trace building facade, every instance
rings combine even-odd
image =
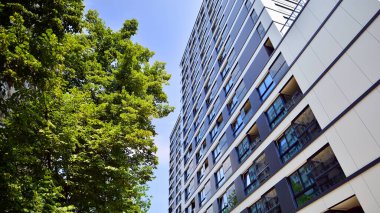
[[[380,212],[380,122],[380,19],[379,14],[380,4],[377,0],[204,0],[180,64],[182,71],[182,110],[170,137],[169,212],[181,213],[202,212],[262,212]]]

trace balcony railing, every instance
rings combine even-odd
[[[267,164],[262,170],[255,172],[256,177],[253,179],[249,185],[245,187],[245,193],[248,194],[249,194],[259,187],[263,182],[267,180],[270,175],[269,167]],[[254,164],[253,166],[255,166]]]
[[[257,146],[261,141],[260,137],[258,137],[258,136],[252,139],[251,139],[249,135],[247,135],[244,140],[243,140],[239,146],[241,146],[240,151],[238,147],[238,152],[239,160],[240,162],[244,162]]]
[[[269,122],[272,129],[280,123],[280,122],[288,113],[290,111],[297,105],[302,98],[303,96],[302,92],[298,91],[297,91],[288,99],[286,100],[282,97],[278,97],[283,99],[283,101],[282,105],[280,105],[278,109],[276,109],[277,113],[274,117],[269,119]]]
[[[227,180],[232,174],[232,167],[230,166],[225,172],[224,170],[224,174],[223,179],[222,177],[219,181],[218,179],[216,186],[217,184],[217,188],[219,188],[224,184],[225,180]]]
[[[280,32],[284,34],[290,27],[293,23],[301,11],[302,9],[308,1],[309,0],[299,0],[296,6],[295,6],[293,11],[290,16],[281,29]]]
[[[281,159],[283,162],[287,162],[289,160],[296,154],[308,143],[314,139],[320,134],[321,130],[321,129],[317,121],[318,120],[313,119],[312,121],[305,126],[306,125],[298,124],[292,124],[286,132],[291,132],[287,135],[286,135],[280,139],[277,143],[279,150]],[[286,145],[285,146],[282,144],[286,143]]]

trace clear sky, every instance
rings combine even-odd
[[[167,71],[173,75],[169,85],[164,89],[169,97],[170,104],[176,107],[176,111],[168,117],[154,122],[159,135],[154,139],[158,147],[159,165],[155,173],[156,179],[150,183],[150,189],[148,194],[152,196],[152,204],[149,213],[163,213],[168,211],[169,147],[169,136],[179,113],[180,107],[180,71],[179,64],[201,4],[202,0],[85,0],[86,10],[91,9],[97,10],[102,18],[108,26],[117,31],[126,19],[136,18],[139,23],[139,29],[137,35],[132,39],[148,48],[156,53],[154,59],[167,63]]]

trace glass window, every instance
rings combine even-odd
[[[206,198],[206,195],[205,188],[203,188],[199,194],[200,205],[201,203],[201,206],[203,202]]]
[[[207,159],[206,159],[201,168],[197,173],[198,173],[198,182],[201,182],[202,178],[203,179],[208,168],[208,163]]]
[[[224,68],[221,74],[223,79],[224,79],[227,74],[230,70],[231,67],[228,63]]]
[[[245,191],[248,195],[250,193],[259,187],[269,176],[269,170],[268,163],[266,159],[266,156],[267,155],[263,154],[257,158],[247,172],[243,174],[243,178],[245,185]]]
[[[281,210],[279,202],[277,195],[277,193],[275,189],[272,189],[261,197],[261,199],[260,199],[249,208],[249,212],[252,213],[281,213]]]
[[[250,10],[251,7],[253,3],[253,0],[246,0],[245,5],[245,7],[248,9],[246,10]]]
[[[237,96],[240,96],[242,92],[245,92],[246,90],[244,81],[241,81],[239,85],[236,90],[236,91]]]
[[[240,161],[240,162],[246,159],[246,157],[250,154],[251,150],[251,143],[249,139],[249,137],[245,137],[243,141],[239,144],[237,148],[238,154]]]
[[[212,105],[212,109],[209,115],[208,116],[208,117],[210,124],[215,117],[217,111],[219,107],[220,103],[219,97],[218,97],[215,102],[213,106]]]
[[[222,114],[221,116],[220,114],[216,122],[216,123],[212,129],[210,134],[212,139],[213,141],[214,139],[218,133],[219,131],[219,127],[221,124],[223,120]]]
[[[219,187],[221,183],[224,179],[224,174],[225,176],[224,172],[223,165],[216,173],[216,179],[217,187]]]
[[[257,31],[259,35],[260,38],[263,39],[265,35],[265,30],[261,23],[260,22],[257,28]]]
[[[251,106],[249,100],[247,100],[247,101],[240,111],[240,112],[237,118],[236,119],[231,125],[235,135],[240,131],[243,126],[246,115],[250,113]]]
[[[208,116],[209,122],[211,122],[214,118],[216,114],[215,106],[214,106],[211,111],[209,115]]]
[[[221,147],[219,146],[221,146],[219,142],[218,144],[213,151],[213,154],[214,160],[218,158],[221,152]]]
[[[218,199],[219,201],[220,212],[225,213],[229,212],[234,208],[237,203],[237,199],[235,189],[233,184],[232,186],[228,188],[226,192]]]
[[[269,69],[271,76],[276,76],[278,72],[284,73],[288,68],[288,66],[286,62],[284,57],[283,57],[282,53],[280,53],[275,60]]]
[[[253,22],[254,25],[257,21],[258,19],[258,16],[255,10],[252,10],[254,11],[250,14],[252,15],[250,16]]]
[[[311,107],[307,107],[294,121],[292,121],[291,125],[277,141],[276,141],[282,162],[286,162],[287,161],[297,153],[298,153],[303,146],[307,143],[314,139],[321,131],[321,129],[310,108]]]
[[[206,146],[206,142],[205,140],[202,144],[202,145],[200,149],[196,154],[196,157],[197,163],[201,160],[204,155],[206,148],[207,144]]]
[[[260,138],[256,124],[254,124],[247,133],[247,134],[243,141],[237,146],[237,150],[240,163],[241,162],[243,162],[251,153],[257,146],[260,142],[261,141]]]
[[[272,128],[277,125],[277,124],[280,120],[286,113],[285,112],[285,103],[282,96],[280,95],[268,109],[266,113],[271,127]]]
[[[222,210],[223,213],[223,210],[227,208],[228,206],[228,196],[226,192],[224,195],[223,193],[223,195],[220,202],[221,202],[220,206]]]
[[[213,155],[214,161],[220,156],[222,149],[224,146],[226,142],[226,135],[224,134],[221,138],[219,142],[213,151]]]
[[[261,100],[265,100],[273,89],[275,85],[273,81],[272,77],[268,72],[268,74],[263,81],[259,86],[258,89]]]
[[[218,132],[218,126],[219,125],[215,124],[210,134],[211,134],[211,138],[214,139]]]
[[[290,183],[294,193],[297,204],[300,206],[304,204],[315,197],[328,190],[335,185],[344,179],[345,179],[345,175],[336,158],[330,146],[328,146],[319,152],[304,165],[291,175],[289,178]]]
[[[238,101],[238,95],[235,93],[231,100],[228,104],[227,106],[229,110],[230,114],[232,114],[234,110],[237,105]]]
[[[231,90],[234,84],[232,77],[228,80],[228,81],[224,89],[226,94],[228,94]]]

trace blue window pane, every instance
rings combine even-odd
[[[264,81],[267,87],[274,82],[273,81],[273,80],[270,74],[268,75],[267,76]]]

